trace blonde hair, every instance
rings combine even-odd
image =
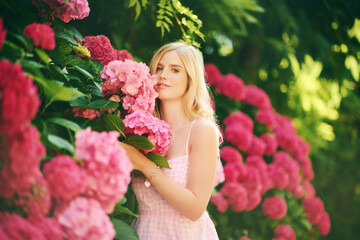
[[[167,52],[174,51],[178,54],[184,65],[188,76],[188,86],[183,98],[183,114],[191,120],[203,118],[211,121],[216,124],[216,120],[214,115],[214,111],[211,106],[211,101],[207,84],[206,83],[204,75],[204,64],[201,52],[192,46],[181,42],[172,42],[161,47],[154,55],[151,61],[150,66],[151,74],[155,74],[158,64],[161,59]],[[157,100],[154,113],[155,116],[160,118],[160,101],[158,98]]]

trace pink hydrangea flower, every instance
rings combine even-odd
[[[206,64],[205,67],[205,71],[206,75],[205,78],[207,82],[208,83],[214,86],[215,86],[221,81],[222,77],[221,73],[220,72],[216,66],[217,65],[211,64]]]
[[[113,60],[116,60],[125,61],[126,59],[133,60],[133,56],[126,50],[124,49],[122,50],[115,50],[116,54],[116,58]]]
[[[271,108],[271,102],[269,97],[264,90],[261,89],[256,86],[252,85],[248,85],[250,86],[246,86],[244,90],[244,96],[242,100],[242,101],[246,103],[254,106],[261,109],[267,109]]]
[[[227,125],[225,129],[225,140],[227,141],[239,149],[247,151],[251,146],[253,135],[249,130],[242,125],[241,124],[237,124],[233,124]]]
[[[302,172],[302,176],[303,176],[305,180],[311,181],[314,177],[314,172],[312,166],[312,164],[310,158],[306,157],[300,159],[300,163]]]
[[[102,95],[108,97],[114,95],[119,95],[123,96],[122,99],[123,108],[130,113],[134,111],[142,111],[152,113],[155,107],[155,100],[158,95],[154,87],[157,82],[155,76],[150,76],[149,69],[144,63],[138,63],[134,61],[126,59],[124,62],[116,60],[111,62],[107,65],[104,68],[100,75],[105,81],[101,84],[102,90]]]
[[[282,189],[286,188],[289,184],[290,183],[289,174],[286,172],[287,171],[277,164],[272,163],[268,165],[268,173],[270,177],[272,183],[272,187],[275,187],[281,190]]]
[[[248,201],[247,205],[245,209],[247,211],[252,211],[254,209],[260,204],[261,200],[261,196],[260,192],[252,192],[254,193],[249,193],[248,197]]]
[[[238,177],[237,165],[240,163],[236,162],[228,162],[224,167],[224,171],[226,182],[228,182],[237,181]]]
[[[46,24],[32,23],[25,28],[24,32],[25,36],[32,39],[34,43],[35,46],[40,46],[44,49],[51,50],[55,48],[55,38],[53,29],[48,25]]]
[[[246,236],[242,236],[244,237],[239,238],[239,240],[252,240],[248,237]]]
[[[51,204],[51,197],[49,192],[47,183],[43,177],[39,176],[36,181],[31,187],[31,188],[27,190],[17,191],[18,199],[14,202],[18,205],[22,206],[26,212],[30,215],[37,216],[44,216],[48,214],[50,210]]]
[[[253,136],[251,145],[250,146],[248,150],[247,149],[247,154],[249,155],[253,155],[262,156],[264,154],[266,147],[266,143],[261,139],[255,136]]]
[[[33,225],[27,220],[16,214],[4,213],[0,213],[0,229],[2,229],[8,239],[15,240],[25,239],[32,240],[46,240],[46,239],[41,230]]]
[[[240,112],[235,112],[228,115],[226,119],[224,121],[225,126],[236,124],[242,125],[243,127],[251,132],[253,132],[254,126],[254,124],[252,120],[249,116],[244,113],[239,111]]]
[[[328,213],[324,211],[321,215],[320,218],[320,219],[317,225],[318,230],[320,234],[320,235],[324,236],[328,235],[329,231],[330,231],[331,225],[330,218]]]
[[[264,155],[271,155],[276,152],[277,148],[278,148],[278,144],[275,136],[271,134],[264,134],[260,136],[260,139],[264,142],[266,146],[265,148]]]
[[[133,169],[132,165],[126,154],[126,151],[119,145],[118,138],[120,133],[115,131],[109,132],[95,132],[88,128],[77,133],[76,134],[76,146],[75,155],[77,159],[81,159],[82,161],[81,167],[86,173],[86,185],[85,196],[91,197],[99,201],[106,213],[111,213],[116,203],[121,200],[127,191],[131,178],[130,174]]]
[[[305,157],[309,154],[310,150],[310,144],[304,140],[299,137],[297,137],[296,140],[297,143],[295,148],[290,150],[294,157],[298,159]]]
[[[21,64],[13,64],[5,59],[0,62],[0,95],[2,96],[0,99],[0,134],[11,134],[17,131],[20,127],[22,125],[28,122],[34,118],[38,110],[40,103],[37,90],[31,78],[26,76],[20,65]]]
[[[116,53],[110,42],[110,41],[106,36],[102,35],[98,35],[96,36],[87,36],[82,40],[83,44],[83,46],[87,48],[90,52],[91,53],[91,57],[90,58],[100,62],[101,64],[105,66],[106,65],[110,62],[116,59]]]
[[[249,193],[260,192],[262,189],[262,181],[261,176],[259,170],[255,167],[251,166],[247,166],[247,173],[245,178],[241,180],[240,181],[247,190]]]
[[[221,159],[226,162],[238,162],[242,163],[243,159],[242,160],[242,156],[235,148],[228,146],[224,146],[226,147],[221,148],[220,153]]]
[[[257,169],[260,175],[261,181],[261,188],[260,193],[263,194],[267,191],[272,187],[272,182],[270,176],[268,172],[268,166],[267,164],[262,157],[257,156],[253,155],[254,156],[249,156],[246,158],[246,162],[248,166],[251,166]]]
[[[107,240],[112,240],[115,236],[115,231],[111,222],[107,214],[103,210],[97,200],[82,197],[78,197],[69,203],[67,208],[62,211],[58,213],[56,217],[58,221],[62,226],[64,230],[66,239],[76,239],[83,240],[87,239],[91,240],[100,239]]]
[[[61,0],[44,0],[50,7],[52,10],[56,10],[56,14],[60,19],[66,23],[73,19],[83,19],[87,17],[89,15],[90,9],[88,5],[88,1],[86,0],[67,0],[69,1]]]
[[[4,160],[4,164],[0,174],[3,181],[1,181],[4,185],[0,183],[0,194],[6,197],[11,197],[14,192],[29,189],[36,181],[41,174],[40,169],[40,160],[45,154],[45,149],[40,140],[40,135],[36,128],[28,124],[21,127],[17,133],[10,137],[6,138],[2,141],[1,145],[7,150],[1,153]]]
[[[278,238],[283,238],[287,240],[296,240],[296,235],[294,231],[289,225],[281,224],[275,229],[275,237]]]
[[[241,184],[237,182],[226,182],[224,186],[221,190],[221,192],[228,200],[232,207],[233,211],[238,212],[245,210],[248,202],[248,193],[245,187]]]
[[[136,111],[127,115],[124,120],[125,130],[125,134],[131,134],[144,135],[156,146],[152,149],[144,151],[146,153],[151,152],[155,152],[165,156],[169,147],[171,143],[172,134],[169,126],[166,122],[155,117],[151,114],[146,112]]]
[[[93,109],[75,108],[74,109],[73,107],[72,112],[74,115],[74,117],[79,117],[91,119],[93,120],[100,117],[100,113],[97,110]]]
[[[268,216],[271,219],[278,219],[282,218],[286,215],[287,209],[287,205],[285,200],[277,196],[273,196],[265,199],[262,205],[263,214]]]
[[[227,74],[220,80],[222,81],[218,81],[216,85],[216,90],[220,93],[225,95],[233,99],[238,100],[242,100],[244,96],[244,93],[245,85],[242,79],[233,74]]]
[[[265,108],[266,109],[259,109],[259,110],[256,115],[256,118],[258,122],[265,124],[268,129],[272,130],[275,126],[276,122],[274,110],[270,108],[269,109]]]
[[[3,25],[3,21],[1,17],[0,20],[0,51],[2,48],[3,42],[5,41],[6,37],[7,30],[5,29]]]
[[[212,204],[216,205],[218,211],[222,213],[224,213],[227,209],[229,204],[227,200],[224,197],[221,192],[219,192],[211,196],[210,201]]]
[[[80,194],[84,191],[86,187],[85,183],[86,177],[85,172],[83,172],[79,165],[75,161],[75,160],[67,156],[59,155],[53,159],[45,164],[43,171],[46,180],[49,186],[50,191],[52,196],[57,199],[66,200],[70,200],[74,198]]]
[[[306,214],[307,212],[307,217],[309,221],[312,225],[315,225],[319,223],[321,219],[323,211],[324,213],[324,210],[325,212],[323,203],[321,199],[317,197],[313,197],[315,198],[307,198],[302,201],[302,206],[303,204]]]
[[[29,216],[29,221],[36,227],[41,230],[44,236],[47,240],[63,240],[64,238],[64,234],[58,221],[54,218],[50,218],[34,216]]]
[[[310,181],[306,180],[303,182],[304,194],[304,198],[314,198],[316,195],[316,191],[312,184],[311,185]]]

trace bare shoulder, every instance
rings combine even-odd
[[[197,141],[200,140],[218,140],[218,130],[216,125],[212,122],[208,120],[204,119],[199,119],[195,121],[192,130],[192,136],[193,140]]]

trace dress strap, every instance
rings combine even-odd
[[[187,139],[186,146],[186,156],[189,156],[188,150],[189,148],[189,142],[191,131],[193,124],[195,121],[196,120],[193,120],[190,125],[190,126]]]

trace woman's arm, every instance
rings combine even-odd
[[[215,126],[205,120],[199,120],[194,123],[191,134],[190,143],[191,148],[187,180],[187,185],[184,187],[173,180],[160,169],[154,177],[150,181],[153,186],[165,200],[190,220],[194,221],[201,217],[205,210],[208,204],[213,187],[216,171],[218,148],[218,134]],[[140,170],[147,178],[151,175],[157,166],[137,150],[131,146],[125,145],[126,150],[131,161],[135,169]]]

